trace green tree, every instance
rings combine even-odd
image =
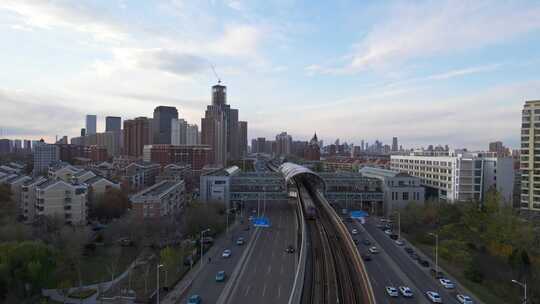
[[[160,251],[160,256],[161,262],[165,268],[165,286],[169,286],[168,277],[169,279],[169,273],[174,274],[178,272],[181,260],[181,256],[177,249],[168,246]]]

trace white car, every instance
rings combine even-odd
[[[232,253],[231,250],[227,249],[223,251],[222,256],[224,258],[228,258],[230,257]]]
[[[388,229],[384,231],[385,234],[390,235],[392,234],[392,231],[389,229]]]
[[[413,295],[412,290],[408,287],[405,286],[401,286],[398,288],[401,294],[405,297],[413,297]]]
[[[377,248],[374,246],[369,248],[370,253],[375,254],[377,254],[379,252]]]
[[[472,299],[469,296],[461,294],[458,294],[456,297],[459,303],[466,304],[472,304],[474,303]]]
[[[351,233],[354,235],[358,234],[358,230],[356,229],[352,229]]]
[[[396,245],[401,246],[405,245],[403,244],[405,243],[401,240],[399,239],[395,241]]]
[[[426,295],[431,302],[434,303],[443,303],[442,300],[442,299],[438,293],[433,291],[428,291],[427,290]]]
[[[454,283],[448,279],[442,278],[443,279],[439,279],[439,281],[443,286],[444,288],[449,289],[454,289],[455,287]]]
[[[399,295],[398,290],[394,287],[390,286],[386,286],[385,289],[387,293],[390,297],[398,297]]]

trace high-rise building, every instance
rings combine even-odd
[[[59,160],[59,147],[53,144],[47,144],[42,139],[39,143],[34,146],[34,153],[33,157],[34,163],[33,175],[35,176],[43,174],[47,172],[50,165],[55,162]]]
[[[186,131],[186,145],[199,145],[200,143],[200,133],[197,124],[188,124]]]
[[[86,135],[94,134],[96,133],[97,117],[96,115],[86,115]]]
[[[86,135],[86,129],[85,128],[81,128],[80,132],[80,136],[82,137]]]
[[[391,151],[393,152],[397,152],[398,150],[398,139],[397,137],[393,137]]]
[[[145,117],[140,117],[133,119],[124,121],[124,129],[123,133],[124,143],[124,154],[131,156],[137,157],[141,157],[143,153],[143,149],[145,145],[151,144],[152,132],[152,120]]]
[[[107,116],[106,119],[106,132],[120,131],[121,129],[121,117],[109,116]]]
[[[30,153],[31,151],[31,141],[29,140],[24,140],[23,145],[23,147],[25,151],[25,153]]]
[[[238,159],[240,156],[239,137],[238,114],[238,110],[230,107],[226,102],[226,86],[218,84],[212,87],[212,105],[208,106],[204,117],[201,121],[201,143],[212,146],[215,164],[220,165],[225,165],[228,160]]]
[[[540,120],[540,100],[534,100],[532,101],[526,101],[522,113],[521,138],[521,156],[520,160],[521,176],[521,209],[529,211],[540,211],[540,171],[535,163],[540,156],[540,152],[536,149],[540,142],[540,130],[536,126],[536,122]]]
[[[248,126],[247,121],[239,121],[239,132],[238,130],[239,136],[238,141],[239,151],[240,157],[246,157],[247,155],[248,135]]]
[[[256,149],[257,153],[265,153],[266,149],[266,138],[264,137],[258,137],[256,143]]]
[[[293,137],[289,135],[285,132],[282,132],[276,136],[276,154],[279,155],[286,155],[291,154],[292,138]]]
[[[181,145],[185,145],[187,142],[187,133],[188,123],[184,119],[180,119],[174,118],[171,121],[171,144],[176,146]]]
[[[489,145],[489,151],[492,152],[496,153],[499,156],[509,156],[510,154],[510,152],[508,148],[504,146],[502,142],[500,141],[496,141],[494,142],[490,142]]]
[[[153,143],[158,144],[171,144],[171,125],[172,119],[178,119],[178,112],[176,107],[163,106],[159,106],[155,108],[153,116],[153,125],[154,131]]]
[[[225,167],[227,159],[227,149],[226,132],[225,123],[226,125],[224,114],[219,107],[212,105],[207,107],[204,118],[201,119],[201,144],[210,146],[212,150],[211,162],[216,165]]]

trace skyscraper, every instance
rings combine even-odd
[[[242,157],[246,157],[247,155],[248,135],[248,126],[247,121],[239,121],[239,132],[238,130],[239,136],[238,140],[239,152],[239,156]]]
[[[188,124],[186,131],[186,145],[199,145],[200,143],[200,133],[197,124]]]
[[[292,137],[285,132],[282,132],[276,136],[276,151],[277,155],[287,155],[291,153],[292,139]]]
[[[397,137],[393,137],[392,144],[392,152],[397,152],[398,150],[398,139]]]
[[[159,106],[155,108],[153,116],[153,129],[154,134],[153,143],[158,144],[171,144],[171,125],[172,119],[178,119],[178,112],[175,107],[163,106]]]
[[[152,143],[151,141],[152,135],[152,120],[145,117],[140,117],[133,119],[124,121],[124,131],[123,135],[124,141],[124,154],[136,157],[142,157],[144,145],[148,145]]]
[[[89,135],[94,134],[96,133],[97,117],[96,115],[86,115],[86,134]]]
[[[33,159],[34,163],[33,174],[35,176],[43,174],[47,172],[49,166],[54,162],[59,160],[59,149],[57,145],[51,144],[47,144],[42,140],[37,144],[36,144],[34,148]]]
[[[121,117],[109,116],[107,116],[106,119],[106,132],[119,131],[121,130]]]
[[[176,146],[181,145],[185,145],[187,142],[187,134],[188,122],[183,119],[179,119],[173,118],[171,121],[171,144]]]
[[[535,100],[533,101],[526,101],[522,113],[521,138],[521,157],[520,164],[522,180],[521,185],[521,209],[529,211],[540,211],[540,183],[540,175],[535,164],[537,158],[540,157],[540,152],[537,151],[535,146],[540,145],[540,130],[534,126],[536,121],[540,120],[540,100]]]
[[[208,106],[204,117],[201,121],[201,143],[209,145],[213,148],[216,164],[226,164],[227,160],[239,159],[240,155],[239,140],[238,113],[238,109],[232,109],[226,102],[227,87],[219,84],[212,87],[212,105]],[[216,122],[210,122],[210,120],[216,120]],[[214,146],[218,144],[221,146]]]

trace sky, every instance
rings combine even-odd
[[[157,105],[177,106],[181,118],[198,125],[210,100],[210,87],[218,82],[211,66],[228,89],[228,104],[240,110],[240,120],[248,120],[249,138],[264,136],[271,139],[284,130],[298,140],[308,140],[315,133],[327,143],[339,138],[341,142],[380,141],[389,144],[395,135],[404,147],[449,144],[453,148],[486,149],[490,141],[500,140],[512,148],[519,145],[521,110],[525,100],[540,99],[540,1],[400,1],[336,0],[332,1],[256,0],[96,0],[80,1],[0,0],[0,137],[53,140],[56,135],[78,136],[86,114],[98,114],[98,131],[104,131],[104,116],[120,116],[124,119],[151,115]]]

